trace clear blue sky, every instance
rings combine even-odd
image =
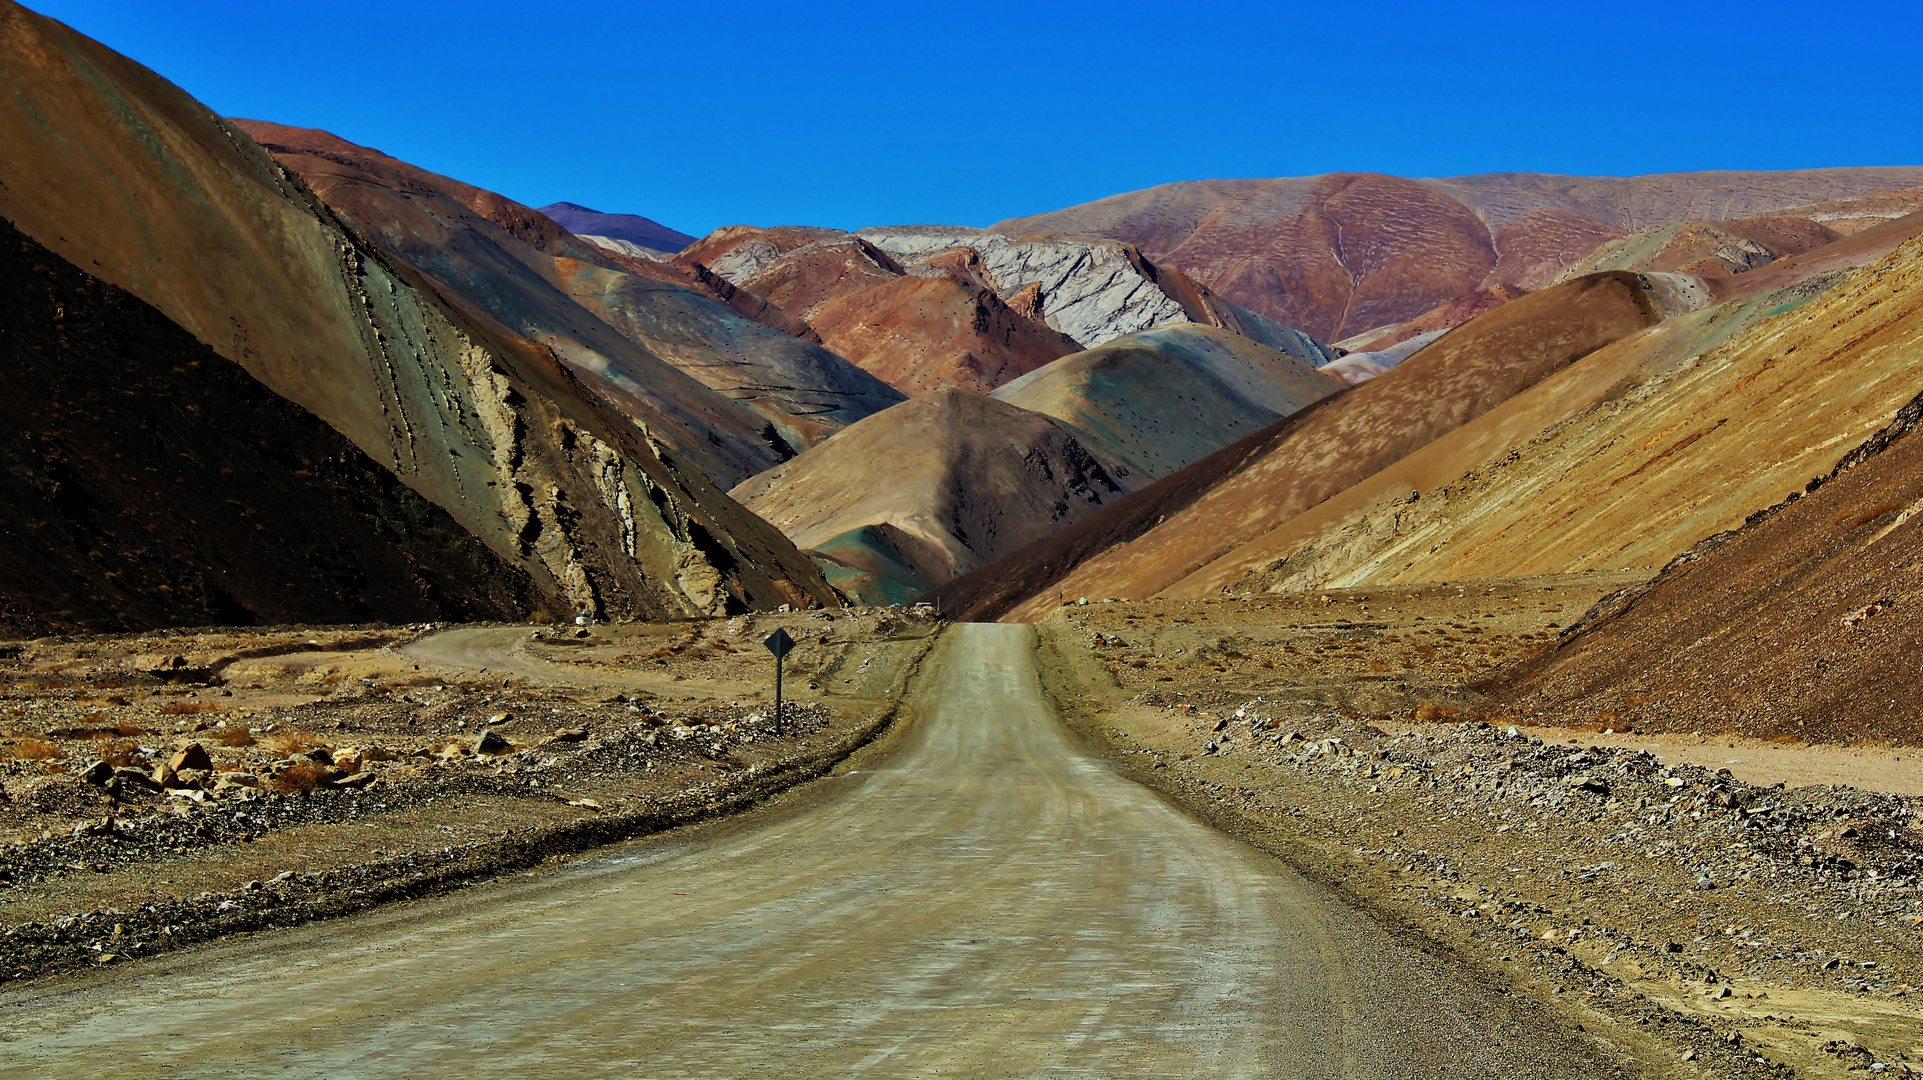
[[[317,5],[228,0],[27,0],[30,4],[150,66],[224,114],[318,127],[536,206],[565,199],[606,211],[641,213],[697,235],[723,224],[988,223],[1174,180],[1368,170],[1423,177],[1510,170],[1614,175],[1706,169],[1923,164],[1923,15],[1915,1],[1821,4],[1318,3],[803,3],[347,0]]]

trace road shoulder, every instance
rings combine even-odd
[[[1180,612],[1123,604],[1069,608],[1040,624],[1043,682],[1065,723],[1091,751],[1208,823],[1275,855],[1392,928],[1419,935],[1516,999],[1585,1029],[1647,1075],[1840,1075],[1875,1062],[1902,1076],[1923,1036],[1909,983],[1920,955],[1910,887],[1880,889],[1868,869],[1848,880],[1796,862],[1794,830],[1822,808],[1816,864],[1856,822],[1899,797],[1832,789],[1736,791],[1731,777],[1602,748],[1560,747],[1480,726],[1361,715],[1395,708],[1379,660],[1406,652],[1407,624],[1388,625],[1386,602],[1345,596],[1346,616],[1319,609],[1252,616],[1251,606],[1182,601]],[[1433,669],[1386,673],[1407,687],[1406,707],[1449,697],[1449,680]],[[1478,651],[1505,632],[1466,607],[1445,613],[1426,606],[1428,625],[1478,625]],[[1342,664],[1318,661],[1288,673],[1283,648],[1312,653],[1311,640],[1323,641]],[[1525,648],[1537,627],[1507,628]],[[1364,638],[1387,645],[1355,650],[1348,638]]]

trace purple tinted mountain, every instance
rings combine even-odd
[[[569,202],[558,202],[539,208],[541,212],[577,235],[605,237],[624,241],[664,254],[674,254],[694,243],[696,238],[638,215],[604,213]]]
[[[1329,341],[1400,323],[1480,288],[1502,285],[1539,289],[1606,241],[1638,231],[1693,221],[1728,221],[1907,188],[1923,183],[1923,168],[1897,167],[1774,172],[1726,172],[1599,178],[1516,173],[1419,180],[1373,174],[1333,174],[1314,177],[1180,182],[1111,197],[1059,211],[1003,221],[992,228],[1008,235],[1049,232],[1105,236],[1137,245],[1150,259],[1180,268],[1230,301]],[[1867,206],[1813,210],[1831,227],[1889,209]]]
[[[660,276],[681,269],[607,253],[520,204],[321,132],[253,121],[236,121],[306,181],[321,198],[390,252],[433,278],[444,294],[552,351],[588,384],[694,461],[718,483],[733,483],[805,448],[844,425],[901,400],[903,395],[818,345],[798,338]]]

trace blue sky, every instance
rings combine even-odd
[[[1923,36],[1923,5],[1911,3],[1588,5],[1555,4],[928,3],[787,4],[339,0],[320,6],[210,0],[28,0],[28,4],[145,63],[224,114],[316,127],[537,206],[564,198],[606,211],[642,213],[697,235],[724,224],[990,223],[1169,181],[1368,170],[1423,177],[1510,170],[1598,174],[1923,163],[1923,88],[1914,49]]]

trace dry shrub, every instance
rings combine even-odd
[[[64,759],[68,754],[57,745],[44,740],[28,738],[12,747],[12,757],[24,760],[49,760]]]
[[[100,745],[97,752],[100,759],[109,765],[117,768],[133,765],[137,759],[138,745],[130,741],[109,741]]]
[[[299,763],[280,770],[274,774],[272,781],[276,790],[283,793],[291,793],[309,790],[319,785],[328,775],[328,769],[318,763]]]
[[[211,733],[212,740],[224,746],[231,747],[242,747],[254,745],[255,740],[251,733],[244,728],[232,728],[216,731]]]
[[[266,749],[284,756],[302,753],[324,745],[325,741],[309,733],[297,731],[286,731],[270,735],[260,741]]]
[[[1886,514],[1907,508],[1910,504],[1902,501],[1886,501],[1859,513],[1847,511],[1835,518],[1834,523],[1839,525],[1848,522],[1847,527],[1851,529],[1859,528]]]

